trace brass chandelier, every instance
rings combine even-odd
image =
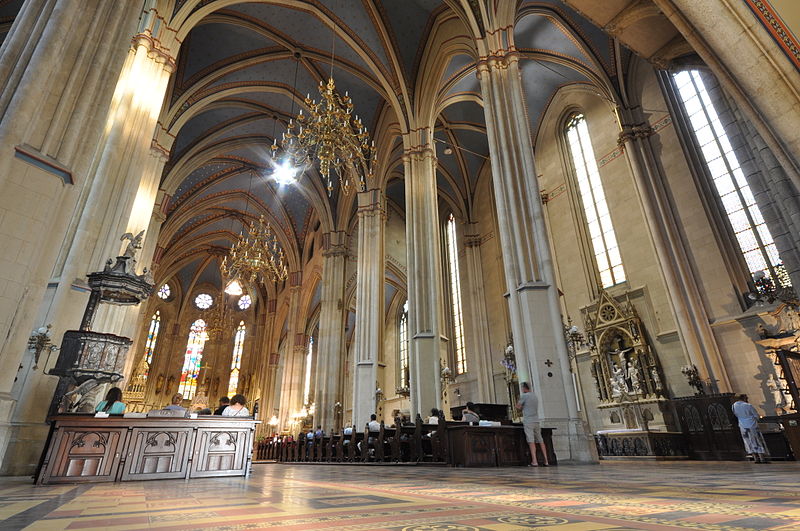
[[[263,283],[281,281],[287,277],[287,267],[282,249],[269,223],[266,223],[262,214],[257,222],[251,221],[246,232],[241,233],[220,266],[221,273],[228,281],[225,291],[230,294],[242,294],[242,284],[253,286],[258,282]]]
[[[208,340],[214,340],[221,337],[224,331],[232,328],[232,316],[226,305],[225,292],[220,293],[219,301],[214,303],[210,309],[206,310],[204,315],[206,323],[205,333]]]
[[[302,170],[318,161],[320,173],[325,181],[329,197],[333,191],[332,169],[338,178],[340,186],[344,194],[349,194],[355,184],[360,192],[365,189],[367,179],[373,178],[376,159],[376,148],[361,120],[353,114],[354,104],[346,91],[344,97],[337,94],[334,80],[331,76],[325,85],[321,80],[318,88],[321,98],[319,102],[312,100],[308,94],[303,102],[309,110],[309,115],[304,115],[301,109],[295,120],[291,118],[279,146],[276,138],[271,147],[274,159],[279,160],[278,149],[283,151],[283,164]]]

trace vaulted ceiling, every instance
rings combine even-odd
[[[178,29],[181,46],[159,123],[173,140],[160,186],[166,194],[166,219],[159,238],[157,280],[176,279],[185,291],[201,283],[220,285],[219,262],[245,224],[263,214],[275,229],[287,254],[291,270],[302,269],[313,233],[351,228],[355,207],[353,197],[345,197],[336,185],[329,196],[319,175],[311,169],[293,185],[278,185],[273,179],[269,145],[285,131],[290,118],[298,113],[306,93],[318,100],[317,85],[332,73],[340,93],[348,92],[378,147],[382,170],[376,180],[398,212],[405,208],[401,132],[409,129],[411,117],[425,101],[434,107],[440,205],[462,219],[470,220],[480,179],[488,178],[488,148],[473,38],[460,11],[468,2],[449,0],[176,0],[169,26]],[[532,139],[536,138],[540,120],[557,90],[567,85],[586,84],[613,100],[631,54],[595,24],[615,14],[601,13],[582,0],[535,0],[518,2],[514,41],[521,54],[522,75]],[[19,8],[22,0],[0,0],[0,36]],[[639,0],[609,2],[621,10]],[[633,15],[648,16],[649,10],[640,7]],[[593,22],[572,8],[586,9]],[[638,18],[618,16],[622,24]]]

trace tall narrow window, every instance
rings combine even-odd
[[[313,352],[314,338],[310,336],[307,350],[305,368],[303,402],[304,406],[309,404],[311,385],[311,373]]]
[[[451,214],[448,219],[446,231],[446,235],[449,265],[451,295],[455,345],[455,357],[456,367],[455,374],[463,374],[467,372],[467,364],[464,340],[463,320],[461,298],[460,280],[457,247],[456,225],[454,216]]]
[[[160,311],[157,310],[153,316],[152,316],[145,347],[144,355],[147,367],[144,376],[146,379],[152,364],[153,356],[160,326]]]
[[[576,173],[578,185],[602,287],[606,288],[625,281],[626,277],[600,177],[585,118],[582,114],[575,114],[568,123],[566,129],[569,147]]]
[[[404,304],[399,323],[399,361],[400,387],[408,387],[409,383],[409,368],[408,345],[408,300]]]
[[[246,327],[244,321],[240,321],[235,334],[234,341],[234,345],[228,389],[228,397],[235,395],[237,392],[239,380],[244,341],[246,332]]]
[[[683,71],[673,75],[675,84],[711,177],[751,275],[758,277],[762,271],[777,285],[790,286],[772,237],[758,207],[733,149],[698,71]]]
[[[197,319],[191,326],[182,370],[178,392],[182,394],[185,399],[192,399],[196,391],[198,374],[200,370],[203,353],[204,345],[208,337],[206,330],[206,323],[201,319]]]

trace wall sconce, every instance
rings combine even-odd
[[[375,396],[376,402],[380,402],[384,401],[385,397],[382,388],[378,387],[375,391]]]
[[[48,362],[49,360],[49,355],[54,351],[59,349],[59,346],[52,344],[51,339],[51,334],[50,330],[53,325],[49,324],[44,327],[40,327],[39,329],[32,331],[28,341],[28,349],[34,353],[34,363],[33,370],[37,369],[40,358],[43,351],[48,351]]]

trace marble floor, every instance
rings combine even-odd
[[[307,530],[328,529],[344,530],[453,531],[565,530],[680,529],[726,530],[763,529],[800,530],[800,462],[761,465],[739,462],[626,463],[605,461],[599,465],[566,465],[548,468],[454,469],[444,467],[294,464],[256,464],[250,478],[230,478],[36,487],[26,478],[0,478],[0,530],[133,530],[137,529],[229,531],[251,529]]]

